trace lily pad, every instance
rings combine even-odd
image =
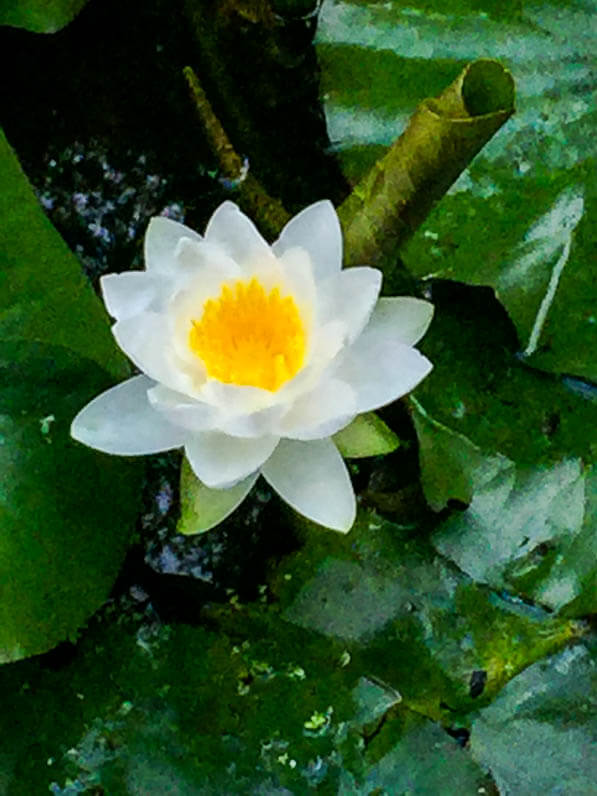
[[[129,370],[111,339],[107,322],[99,302],[82,276],[77,261],[45,217],[4,138],[0,146],[3,191],[0,212],[2,228],[0,331],[3,339],[0,348],[0,454],[3,476],[0,503],[2,534],[0,542],[0,663],[39,653],[74,635],[106,598],[122,562],[136,511],[140,485],[139,472],[131,463],[94,453],[70,440],[70,420],[85,403]]]
[[[0,464],[3,475],[0,503],[0,663],[44,652],[67,638],[75,638],[77,631],[106,598],[122,564],[138,503],[139,471],[131,463],[96,453],[75,443],[68,434],[72,417],[85,402],[110,384],[110,377],[95,364],[59,347],[40,344],[8,342],[0,344]]]

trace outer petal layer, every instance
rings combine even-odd
[[[206,432],[193,435],[185,441],[185,452],[195,474],[207,487],[224,488],[234,485],[258,469],[272,453],[280,438],[271,436],[252,439],[233,437],[217,432]]]
[[[177,366],[168,342],[171,336],[167,316],[151,312],[146,312],[137,316],[119,321],[112,327],[112,332],[118,344],[136,366],[154,380],[180,392],[193,393],[192,379]],[[199,365],[196,370],[198,379],[203,376]]]
[[[166,275],[175,276],[180,272],[180,264],[177,260],[176,255],[177,246],[180,240],[185,237],[198,241],[202,240],[201,235],[183,224],[164,217],[155,217],[150,220],[144,240],[144,255],[146,270],[150,272],[161,273]]]
[[[144,271],[131,271],[118,274],[108,274],[100,277],[100,284],[105,305],[110,315],[118,320],[124,320],[149,310],[157,312],[164,308],[168,298],[168,281],[160,274],[150,274]]]
[[[91,447],[111,454],[122,455],[144,455],[163,451],[182,446],[186,434],[184,430],[173,425],[151,407],[147,398],[147,391],[155,384],[144,375],[139,375],[119,384],[96,397],[80,411],[74,419],[71,426],[71,434],[73,438]]]
[[[299,440],[312,440],[331,436],[349,423],[357,413],[355,391],[347,384],[337,379],[323,379],[314,390],[298,398],[279,424],[277,429],[281,436]]]
[[[356,514],[356,500],[346,465],[331,439],[322,439],[308,442],[282,440],[272,455],[262,468],[262,474],[274,489],[297,511],[313,521],[330,528],[346,533],[352,527]]]
[[[382,406],[410,392],[432,369],[432,363],[419,352],[410,346],[387,339],[367,329],[346,353],[336,371],[336,376],[350,384],[357,393],[357,412],[362,413]]]
[[[304,249],[309,253],[313,267],[314,278],[317,282],[340,271],[342,262],[342,234],[338,217],[332,204],[328,199],[313,204],[303,210],[290,220],[283,229],[278,239],[272,246],[273,252],[278,258],[291,248],[298,247]]]

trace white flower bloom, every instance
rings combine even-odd
[[[355,519],[355,498],[346,467],[331,437],[358,414],[379,407],[409,392],[431,371],[431,363],[412,347],[427,330],[434,308],[427,302],[409,297],[378,298],[382,273],[369,267],[342,269],[342,233],[334,207],[328,200],[315,203],[291,219],[271,248],[237,206],[227,200],[213,213],[203,237],[180,223],[161,217],[151,219],[145,239],[146,271],[107,275],[100,280],[106,307],[116,321],[112,330],[119,345],[144,375],[136,376],[96,397],[75,418],[70,432],[75,439],[101,451],[121,455],[141,455],[183,447],[194,473],[206,487],[231,490],[212,526],[232,511],[247,494],[259,474],[296,510],[320,524],[346,533]]]

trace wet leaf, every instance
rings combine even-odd
[[[539,793],[590,793],[594,790],[597,765],[597,668],[594,646],[576,645],[546,660],[535,663],[508,683],[493,704],[483,710],[473,724],[470,741],[471,756],[491,772],[501,792],[528,796]]]
[[[567,608],[567,614],[583,615],[597,610],[597,478],[592,468],[585,471],[579,460],[566,459],[548,468],[502,470],[476,490],[468,509],[461,513],[456,513],[442,524],[433,539],[437,549],[452,560],[475,580],[522,595],[554,610]]]
[[[597,592],[595,482],[593,467],[596,452],[594,437],[586,431],[596,426],[597,408],[593,402],[571,392],[564,383],[524,366],[508,349],[512,343],[508,324],[488,298],[469,290],[459,297],[450,293],[442,299],[438,285],[436,319],[422,346],[437,366],[417,392],[413,415],[419,439],[423,489],[431,507],[439,511],[455,499],[469,508],[454,511],[440,525],[433,538],[438,549],[474,579],[575,616],[595,610]]]

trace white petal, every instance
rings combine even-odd
[[[102,393],[83,408],[74,419],[71,426],[71,434],[73,438],[89,446],[107,453],[121,455],[142,455],[163,451],[182,446],[187,433],[171,424],[151,407],[147,398],[147,392],[153,385],[153,381],[140,374]]]
[[[176,390],[187,392],[187,384],[184,375],[176,365],[171,349],[168,319],[163,315],[150,312],[145,312],[135,317],[119,321],[112,327],[112,331],[118,344],[136,366],[154,380],[165,384]]]
[[[353,342],[366,326],[374,309],[381,287],[382,277],[381,270],[367,267],[355,267],[343,270],[338,274],[327,279],[318,287],[317,308],[318,316],[322,321],[339,320],[346,325],[348,342]]]
[[[232,513],[245,498],[250,491],[259,476],[259,472],[254,473],[228,489],[212,489],[206,486],[197,479],[192,472],[185,472],[188,466],[186,461],[183,466],[183,472],[181,488],[185,488],[186,476],[194,481],[187,485],[187,508],[179,524],[177,531],[186,535],[204,532],[216,526]]]
[[[176,245],[175,256],[182,270],[186,272],[200,272],[205,269],[218,273],[221,278],[236,278],[242,275],[242,271],[236,262],[226,254],[222,247],[204,240],[194,240],[183,236]]]
[[[101,277],[100,282],[104,303],[110,315],[119,321],[131,317],[148,310],[158,311],[164,308],[168,298],[170,282],[161,275],[141,271],[131,271],[118,274],[108,274]]]
[[[272,250],[277,257],[281,257],[286,251],[294,247],[301,247],[309,253],[313,265],[315,281],[320,281],[340,270],[342,262],[342,234],[339,220],[333,205],[329,200],[324,200],[309,206],[289,221],[283,229],[277,241],[272,245]]]
[[[185,237],[194,240],[202,240],[201,236],[195,231],[180,223],[164,217],[155,217],[150,220],[146,233],[144,243],[145,270],[170,275],[178,273],[180,267],[175,256],[177,246],[181,238]]]
[[[307,442],[288,440],[282,440],[272,455],[262,467],[262,474],[283,499],[297,511],[313,521],[330,528],[343,532],[350,530],[356,516],[356,503],[354,493],[346,465],[331,439],[323,439]]]
[[[170,389],[159,383],[148,391],[148,399],[153,408],[173,424],[194,432],[211,430],[216,429],[221,413],[217,408],[193,399],[189,396]]]
[[[279,438],[270,436],[253,439],[233,437],[217,432],[204,432],[192,436],[185,444],[185,452],[195,474],[207,487],[225,488],[235,484],[257,470],[275,449]]]
[[[237,205],[229,201],[225,201],[216,210],[208,222],[204,238],[210,243],[219,245],[225,252],[229,256],[242,267],[260,260],[272,258],[271,248],[263,238],[251,220],[241,212]]]
[[[366,331],[374,331],[375,333],[408,345],[414,345],[423,337],[431,322],[434,310],[434,306],[427,301],[413,297],[383,297],[378,301]]]
[[[330,436],[346,426],[357,415],[355,391],[347,384],[337,379],[324,379],[314,390],[299,398],[277,426],[277,431],[281,436],[299,440],[308,440],[319,439]]]
[[[293,295],[298,306],[304,323],[310,329],[315,313],[317,291],[313,276],[313,268],[308,252],[301,248],[296,247],[286,251],[279,259],[282,268],[284,292]]]
[[[347,351],[335,371],[335,375],[349,384],[355,389],[357,396],[357,412],[361,413],[384,405],[410,392],[432,370],[432,365],[427,358],[411,347],[369,332],[369,326],[365,331]]]

